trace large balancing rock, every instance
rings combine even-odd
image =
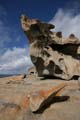
[[[70,79],[74,76],[80,76],[80,40],[73,34],[72,34],[67,38],[63,38],[61,32],[55,32],[49,31],[53,28],[55,28],[55,26],[51,24],[43,22],[39,20],[35,19],[31,19],[27,17],[24,15],[22,15],[21,18],[21,22],[22,28],[29,40],[30,46],[30,56],[33,63],[35,67],[38,74],[38,76],[42,77],[47,76],[55,76],[64,79]]]

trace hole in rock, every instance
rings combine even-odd
[[[78,48],[80,45],[78,44],[66,44],[62,45],[58,44],[50,44],[49,46],[54,50],[59,52],[60,53],[64,54],[65,55],[69,55],[76,59],[80,59],[80,54],[77,53]]]

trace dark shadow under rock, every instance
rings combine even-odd
[[[58,102],[64,102],[68,100],[69,100],[70,97],[68,96],[56,96],[52,98],[52,95],[50,99],[49,97],[49,100],[46,100],[44,101],[36,112],[34,112],[32,113],[39,114],[43,113],[46,109],[50,107],[50,105],[54,104]]]

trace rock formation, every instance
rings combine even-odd
[[[55,33],[50,31],[51,28],[54,28],[54,25],[49,24],[41,22],[38,20],[33,20],[29,19],[25,16],[22,16],[21,23],[22,21],[22,27],[27,36],[28,36],[30,44],[30,53],[31,59],[35,67],[30,68],[27,75],[13,76],[4,78],[0,78],[0,120],[80,120],[80,77],[80,47],[80,43],[78,39],[77,39],[72,33],[68,39],[63,39],[61,33],[62,32],[59,32]],[[47,80],[41,80],[38,76],[53,76],[59,77],[63,79],[69,79],[75,75],[78,76],[74,78],[79,77],[79,81],[73,79],[72,81],[64,81],[60,79],[56,79],[50,80],[48,77]]]
[[[38,74],[38,76],[42,77],[47,76],[52,76],[59,77],[59,78],[68,80],[75,76],[80,76],[80,40],[73,34],[72,34],[67,38],[63,38],[61,32],[52,32],[51,29],[55,28],[55,26],[51,24],[43,22],[39,20],[35,19],[30,19],[24,15],[22,15],[21,20],[22,28],[29,40],[30,46],[30,56],[33,63],[35,67]]]

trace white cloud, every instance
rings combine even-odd
[[[80,13],[79,13],[75,15],[74,12],[73,10],[73,12],[68,10],[69,11],[62,10],[64,9],[59,9],[55,15],[50,22],[51,23],[55,25],[55,31],[62,31],[63,35],[63,36],[68,37],[71,33],[75,34],[79,39],[80,36]]]
[[[29,56],[29,49],[23,48],[18,48],[14,47],[11,51],[11,49],[9,49],[1,56],[0,57],[0,74],[4,74],[2,73],[7,74],[15,74],[26,73],[28,68],[32,65],[32,63]]]
[[[0,74],[15,74],[26,73],[28,68],[32,65],[32,63],[29,56],[29,49],[25,47],[23,48],[17,47],[19,48],[13,47],[11,49],[11,44],[16,45],[18,41],[18,46],[20,41],[21,42],[22,37],[21,36],[20,31],[19,33],[18,28],[16,31],[15,26],[15,25],[10,26],[9,22],[8,21],[8,17],[6,11],[3,6],[0,5]],[[7,47],[8,45],[8,49]]]

